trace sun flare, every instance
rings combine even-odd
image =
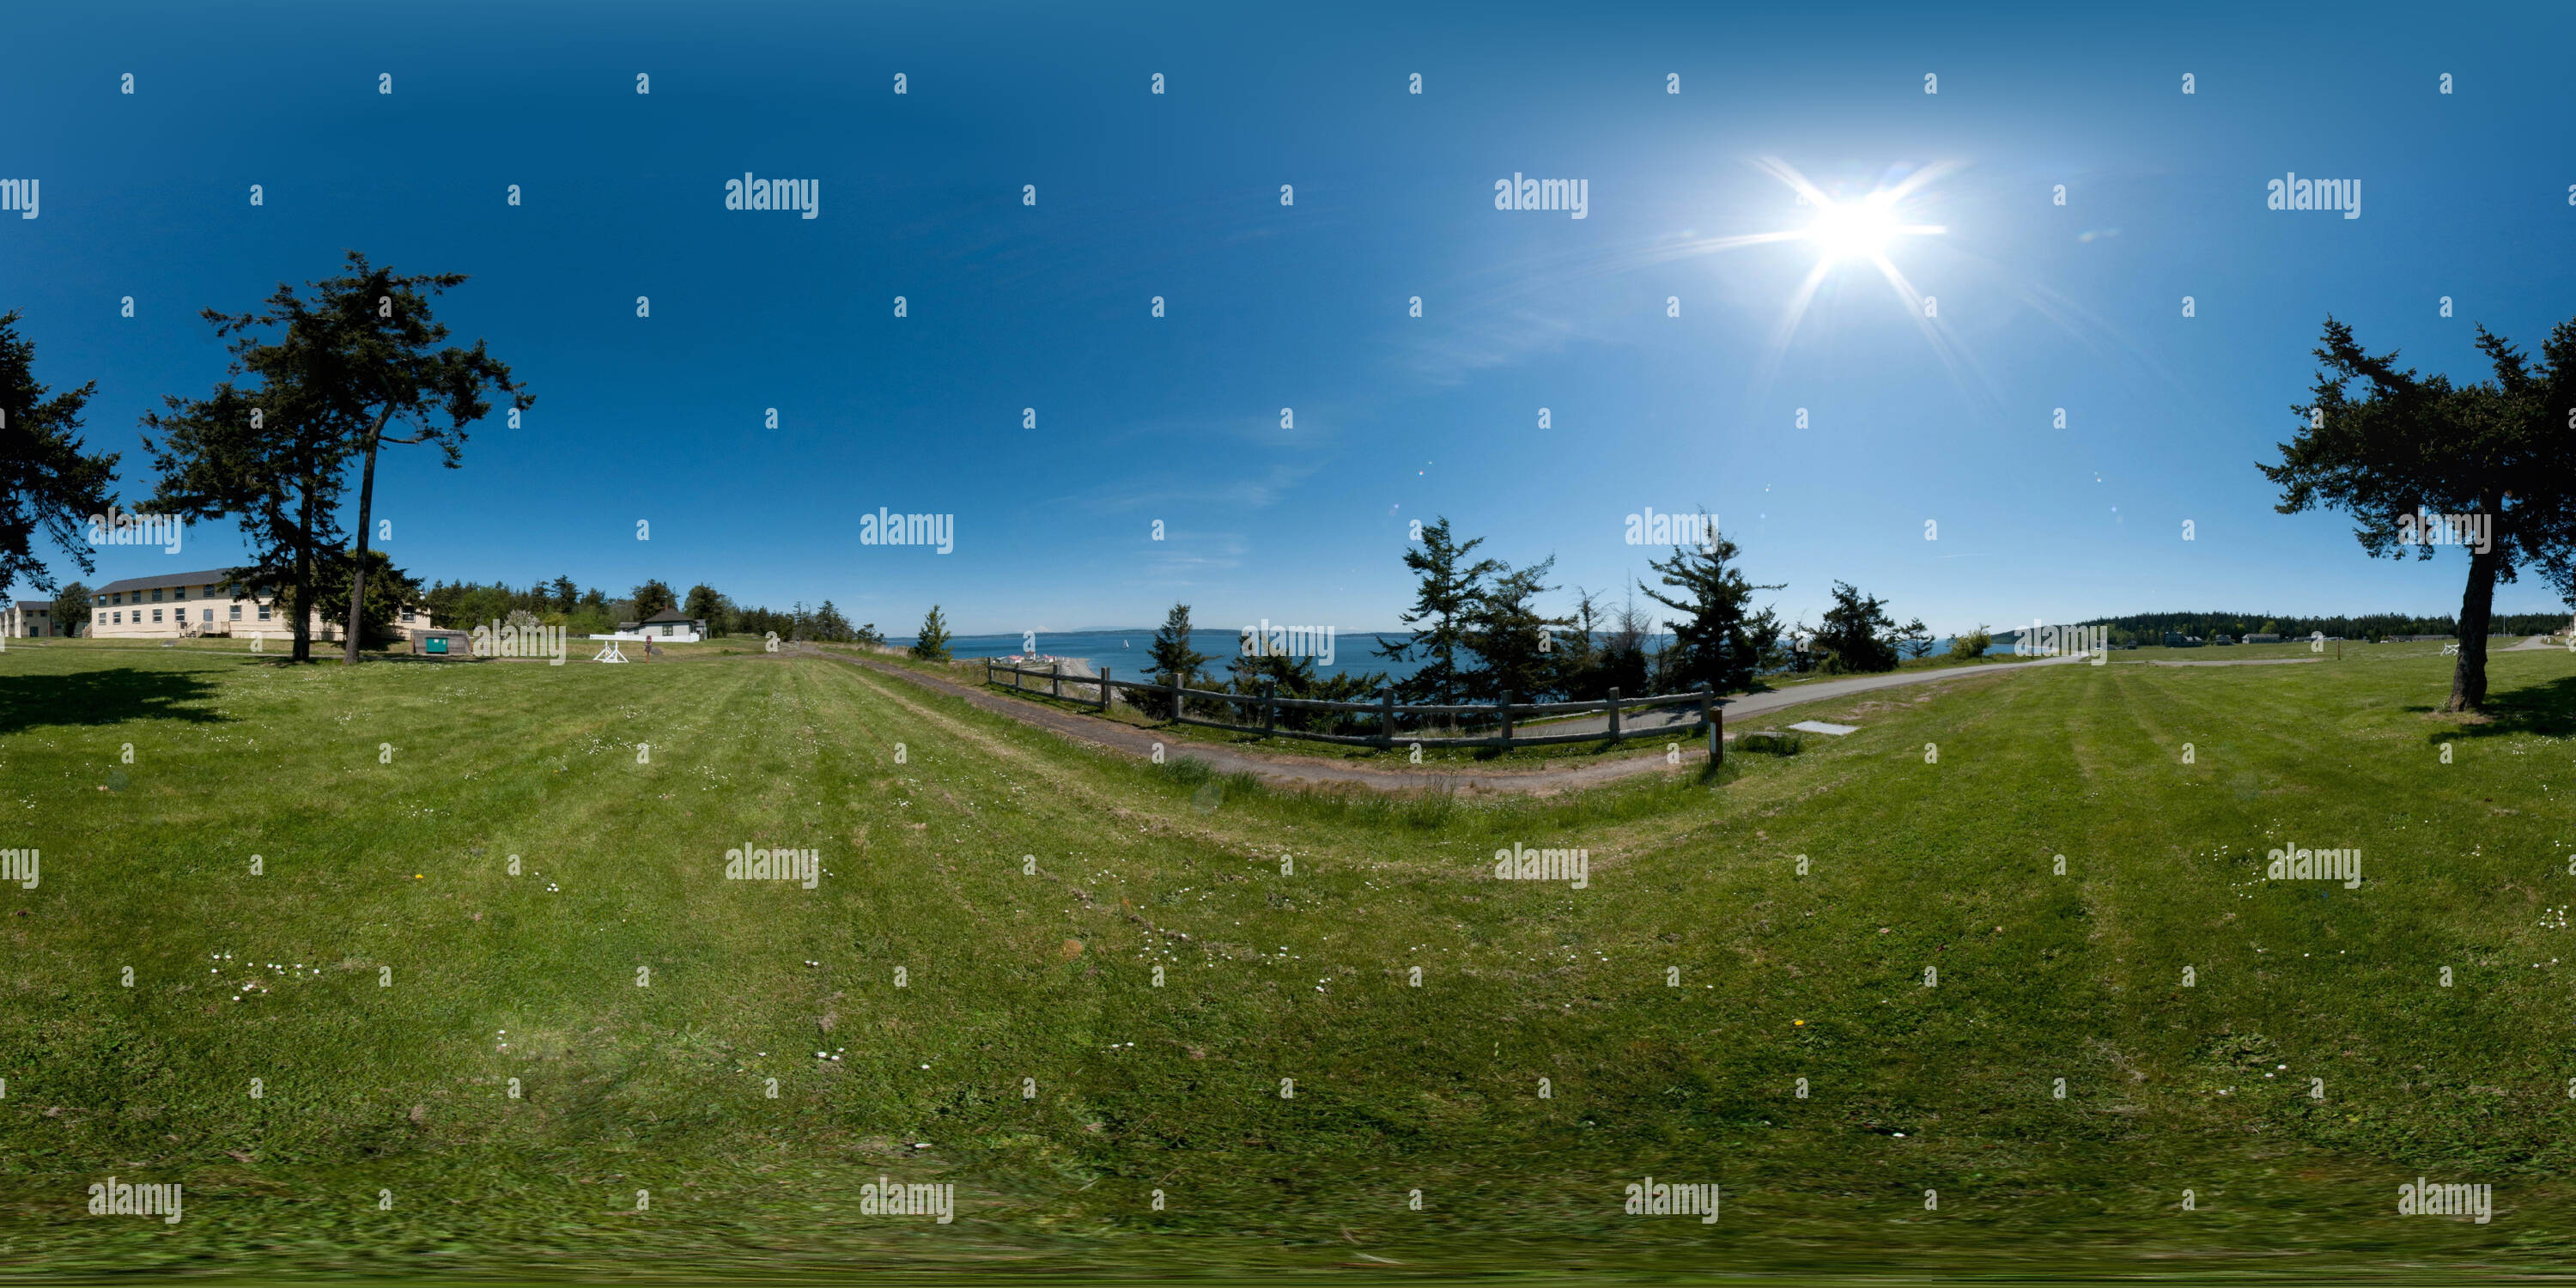
[[[1890,202],[1875,194],[1860,201],[1823,202],[1805,235],[1822,249],[1828,259],[1876,258],[1902,228]]]

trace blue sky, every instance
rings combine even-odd
[[[39,219],[0,218],[0,291],[56,387],[98,379],[90,441],[123,453],[126,497],[151,490],[135,419],[167,393],[202,394],[223,372],[202,308],[249,309],[278,282],[326,276],[347,247],[401,270],[471,273],[440,317],[510,362],[539,398],[521,431],[485,422],[452,472],[418,449],[391,449],[378,478],[396,562],[427,579],[709,582],[745,603],[821,602],[904,634],[934,600],[967,632],[1148,624],[1179,598],[1207,625],[1268,620],[1382,630],[1408,601],[1407,522],[1445,514],[1512,564],[1555,555],[1557,583],[1618,593],[1655,553],[1623,543],[1629,513],[1712,509],[1786,613],[1813,619],[1840,578],[1941,629],[2152,609],[2456,612],[2465,557],[2370,562],[2339,515],[2280,516],[2255,465],[2291,434],[2329,311],[2421,368],[2475,378],[2474,322],[2530,344],[2576,309],[2565,15],[2327,9],[2257,18],[2232,5],[2131,12],[1862,6],[1830,16],[1700,6],[1337,8],[730,5],[606,5],[17,6],[1,15],[0,176],[42,180]],[[1888,258],[1938,308],[1937,337],[1866,261],[1840,261],[1786,333],[1789,304],[1820,255],[1806,240],[1710,251],[1708,241],[1804,226],[1815,214],[1755,163],[1768,156],[1843,199],[1939,167],[1903,210],[1943,234],[1898,238]],[[861,545],[857,515],[878,508],[955,514],[955,553]],[[227,526],[198,526],[182,555],[111,548],[91,580],[228,563],[239,549]],[[723,181],[744,174],[820,181],[820,217],[723,210]],[[2266,210],[2264,182],[2285,174],[2360,180],[2362,217]],[[1494,209],[1494,181],[1516,173],[1587,180],[1588,215]],[[2500,612],[2560,609],[2530,577],[2498,593]]]

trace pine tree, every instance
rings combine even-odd
[[[1190,605],[1175,603],[1169,611],[1165,623],[1157,632],[1149,651],[1152,670],[1158,681],[1177,673],[1185,687],[1194,687],[1201,680],[1210,657],[1196,652],[1191,647],[1193,631]]]
[[[2430,558],[2442,535],[2405,518],[2473,517],[2491,525],[2483,540],[2470,547],[2457,634],[2459,650],[2446,712],[2484,710],[2487,696],[2487,644],[2496,582],[2515,580],[2518,564],[2542,570],[2562,598],[2576,599],[2576,442],[2562,422],[2576,402],[2576,320],[2561,322],[2543,345],[2539,362],[2480,325],[2475,343],[2488,358],[2495,379],[2468,385],[2395,367],[2396,353],[2367,354],[2346,324],[2328,317],[2316,356],[2321,364],[2295,440],[2280,445],[2281,465],[2257,465],[2282,492],[2276,510],[2286,514],[2322,507],[2344,510],[2355,519],[2355,536],[2369,556]],[[2355,380],[2364,385],[2357,399],[2347,389]]]
[[[0,314],[0,595],[22,576],[42,591],[54,585],[30,546],[33,534],[40,528],[86,573],[95,571],[88,544],[77,539],[83,519],[106,511],[117,455],[87,455],[80,435],[81,413],[96,387],[95,381],[55,394],[33,378],[33,344],[16,335],[17,313]]]
[[[912,657],[922,660],[940,662],[950,661],[950,635],[940,606],[934,604],[926,615],[916,640],[910,651]]]
[[[1408,549],[1402,559],[1417,575],[1417,601],[1399,618],[1404,625],[1415,628],[1407,640],[1379,646],[1379,655],[1400,663],[1422,658],[1421,668],[1395,686],[1406,702],[1457,703],[1470,682],[1469,668],[1461,664],[1461,655],[1471,652],[1469,619],[1486,592],[1486,580],[1504,567],[1492,559],[1467,564],[1466,559],[1484,538],[1456,542],[1445,515],[1423,529],[1420,549]]]
[[[1896,670],[1899,656],[1889,638],[1898,628],[1883,611],[1884,601],[1863,594],[1849,584],[1837,581],[1832,589],[1833,605],[1823,614],[1823,624],[1813,643],[1822,651],[1825,670],[1835,673],[1866,673]]]
[[[1572,624],[1567,618],[1546,616],[1535,607],[1535,599],[1555,589],[1542,583],[1554,564],[1554,556],[1518,571],[1501,566],[1465,616],[1468,642],[1480,665],[1461,678],[1461,687],[1472,700],[1499,702],[1507,692],[1522,702],[1542,700],[1561,690],[1561,658],[1554,649],[1554,630]]]
[[[835,642],[844,642],[850,639],[853,633],[851,625],[828,597],[816,613],[816,631],[819,639]]]
[[[1918,660],[1929,655],[1934,641],[1927,627],[1918,616],[1899,629],[1895,643],[1904,657]]]
[[[298,663],[311,661],[314,597],[327,565],[345,546],[336,513],[345,487],[347,444],[339,422],[315,404],[318,396],[287,378],[272,378],[262,387],[245,392],[229,380],[219,382],[207,399],[164,396],[165,411],[145,414],[142,423],[159,437],[144,439],[158,476],[152,504],[161,511],[201,519],[235,517],[251,563],[227,571],[229,582],[273,590],[274,607],[291,633],[291,659]],[[262,346],[245,335],[232,342],[234,374],[250,372]],[[217,333],[224,336],[230,323],[218,315]]]
[[[90,590],[82,582],[74,581],[60,587],[56,592],[52,612],[57,631],[66,636],[82,635],[91,614],[92,598]]]
[[[633,589],[631,594],[636,614],[635,620],[640,623],[674,606],[674,596],[669,586],[657,579],[652,579]]]
[[[1660,583],[1680,593],[1671,598],[1640,582],[1640,589],[1652,600],[1685,616],[1665,623],[1675,638],[1664,654],[1666,683],[1677,691],[1688,691],[1705,682],[1720,694],[1749,688],[1766,652],[1777,649],[1778,621],[1767,609],[1757,614],[1748,609],[1755,591],[1782,589],[1781,585],[1755,585],[1729,563],[1740,551],[1732,540],[1715,535],[1705,547],[1678,546],[1667,560],[1649,563],[1650,569],[1660,574]]]

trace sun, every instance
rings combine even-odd
[[[1899,309],[1912,318],[1953,376],[1972,374],[1984,378],[1945,335],[1932,298],[1919,291],[1895,261],[1914,245],[1948,234],[1948,227],[1922,221],[1917,206],[1935,205],[1929,187],[1959,167],[1944,161],[1908,169],[1902,176],[1849,199],[1831,195],[1783,160],[1762,156],[1754,165],[1790,190],[1806,217],[1799,224],[1769,231],[1702,238],[1694,235],[1678,243],[1668,254],[1699,255],[1802,241],[1815,249],[1815,258],[1793,292],[1772,334],[1754,388],[1763,388],[1782,367],[1789,344],[1825,284],[1855,272],[1873,271],[1885,281]]]
[[[1891,239],[1904,230],[1886,193],[1881,192],[1858,201],[1823,201],[1804,235],[1819,246],[1828,260],[1875,259],[1882,255]]]

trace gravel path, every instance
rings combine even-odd
[[[978,708],[1113,751],[1147,757],[1159,742],[1170,755],[1187,755],[1204,761],[1221,774],[1243,772],[1280,787],[1355,784],[1381,790],[1442,790],[1550,795],[1647,773],[1692,773],[1706,758],[1704,739],[1684,739],[1684,763],[1672,767],[1660,756],[1647,754],[1529,769],[1424,769],[1355,764],[1192,741],[992,692],[890,663],[833,652],[814,653],[961,699]],[[1872,691],[2045,666],[2082,665],[2081,656],[1822,681],[1721,700],[1729,723],[1790,707]],[[1628,715],[1627,727],[1689,725],[1697,719],[1693,710]],[[1606,730],[1606,716],[1542,725],[1550,733]]]

